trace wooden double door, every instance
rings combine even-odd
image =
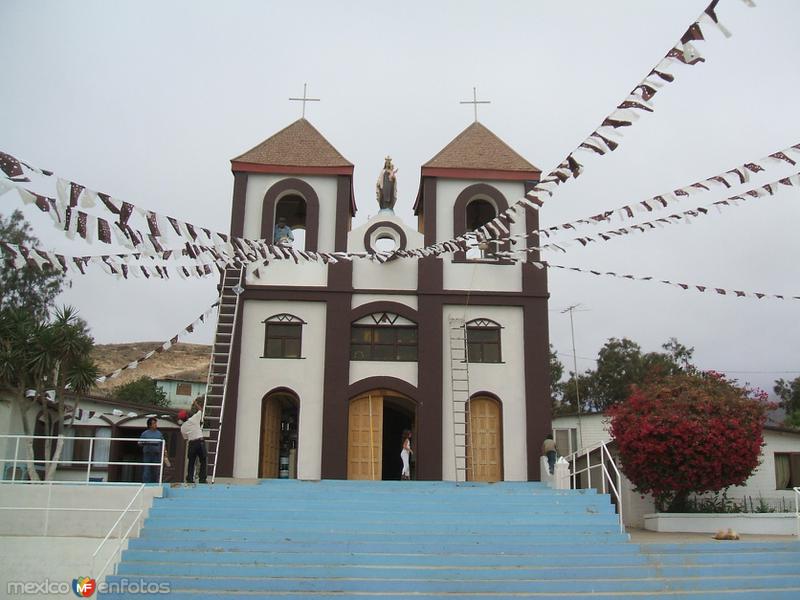
[[[407,397],[390,390],[377,389],[353,398],[349,403],[348,417],[347,478],[355,480],[399,480],[402,469],[400,454],[402,446],[402,433],[404,429],[415,430],[415,415],[414,402]],[[412,434],[412,449],[414,443]]]

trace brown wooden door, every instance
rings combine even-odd
[[[383,398],[381,394],[363,396],[352,400],[349,407],[348,444],[348,479],[363,480],[381,480],[382,476]]]
[[[493,398],[483,397],[475,397],[470,402],[470,440],[471,446],[467,450],[468,477],[472,481],[501,481],[503,477],[502,438],[502,421],[500,403]]]
[[[280,403],[274,398],[269,398],[263,403],[263,408],[261,428],[261,449],[260,476],[263,478],[277,478],[279,473],[280,426],[281,414]]]

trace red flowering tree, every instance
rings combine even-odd
[[[742,485],[758,465],[763,444],[762,430],[769,405],[766,401],[766,393],[739,386],[716,372],[676,374],[635,387],[629,398],[610,407],[605,413],[611,417],[610,428],[619,450],[623,470],[638,492],[653,494],[658,511],[681,511],[691,493],[718,492],[732,485]]]

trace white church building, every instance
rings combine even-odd
[[[400,479],[401,436],[405,429],[412,430],[413,478],[423,480],[457,480],[459,450],[453,388],[460,385],[450,350],[450,317],[466,321],[468,365],[470,479],[494,481],[538,480],[541,441],[551,431],[548,348],[548,293],[546,272],[529,262],[513,262],[493,256],[490,248],[416,260],[400,258],[383,263],[362,259],[326,264],[285,260],[249,267],[239,302],[229,362],[217,475],[241,478],[296,477],[302,479]],[[531,189],[541,172],[480,123],[474,122],[422,166],[414,210],[419,222],[411,227],[386,207],[362,226],[351,228],[356,206],[353,190],[353,166],[306,119],[300,119],[231,161],[234,176],[231,236],[272,241],[275,225],[282,217],[302,241],[302,250],[352,253],[388,246],[398,249],[418,248],[449,239],[485,224]],[[512,234],[538,229],[538,214],[531,210],[513,218]],[[538,245],[537,237],[517,244]]]

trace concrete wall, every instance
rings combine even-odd
[[[315,480],[321,477],[321,460],[323,379],[326,320],[326,308],[323,302],[252,301],[245,302],[243,309],[242,343],[237,413],[234,478],[258,478],[262,400],[272,390],[279,387],[289,388],[297,394],[299,399],[298,478]],[[279,313],[289,313],[304,320],[300,359],[288,359],[264,358],[265,319]]]
[[[488,392],[498,397],[502,405],[504,481],[527,481],[527,445],[524,367],[525,351],[523,340],[523,310],[519,307],[476,306],[472,307],[445,305],[443,313],[443,332],[449,332],[449,317],[464,318],[468,321],[477,318],[486,318],[495,321],[503,328],[501,332],[502,363],[469,363],[470,393]],[[443,358],[443,424],[442,432],[443,478],[447,480],[455,480],[453,437],[452,386],[450,371],[450,354],[449,343],[445,341],[442,346]]]

